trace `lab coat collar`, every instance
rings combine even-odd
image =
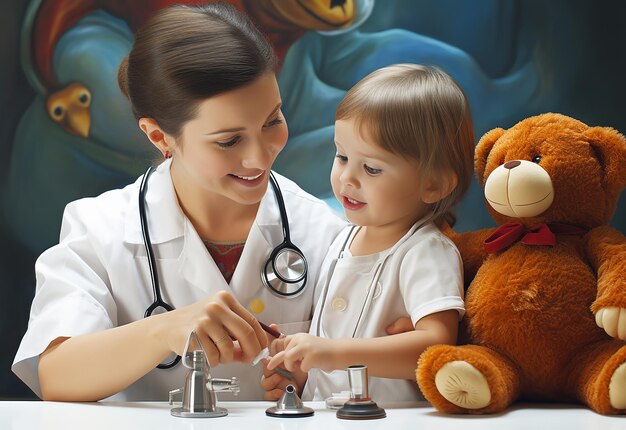
[[[151,242],[155,244],[162,243],[175,239],[184,235],[184,223],[185,217],[179,205],[170,174],[171,160],[166,160],[158,166],[149,179],[146,199],[147,221]],[[132,194],[126,215],[125,223],[124,242],[138,244],[144,244],[141,228],[138,199],[139,188],[143,175],[135,181],[136,192]]]
[[[147,197],[146,195],[147,221],[151,240],[153,244],[163,243],[180,237],[185,234],[185,223],[187,219],[179,205],[170,174],[171,158],[160,164],[149,179]],[[143,236],[141,230],[138,201],[138,192],[142,177],[135,182],[138,191],[132,195],[125,221],[124,242],[143,245]],[[281,227],[280,215],[277,202],[271,186],[269,184],[265,194],[261,201],[255,222],[259,226],[276,226]],[[271,237],[265,237],[268,242],[272,242]],[[275,174],[278,180],[283,178],[279,175]]]
[[[262,286],[260,279],[261,272],[266,260],[273,248],[272,243],[278,244],[282,239],[282,232],[278,207],[274,194],[270,185],[260,204],[255,221],[246,240],[242,254],[228,286],[218,268],[208,253],[205,246],[189,220],[185,218],[185,236],[184,249],[180,257],[179,272],[187,281],[209,293],[214,293],[220,290],[230,290],[241,303],[247,303],[255,297]]]
[[[379,253],[382,258],[385,258],[393,253],[416,232],[430,222],[432,214],[433,213],[429,212],[421,218],[411,226],[411,227],[396,243],[386,250]],[[342,255],[344,250],[349,248],[351,243],[354,238],[358,233],[358,230],[362,227],[353,225],[353,229],[349,233],[350,237],[348,237],[340,255]]]

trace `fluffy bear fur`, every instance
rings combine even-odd
[[[535,160],[549,174],[554,190],[554,200],[548,209],[538,215],[526,218],[505,216],[489,207],[494,220],[499,224],[515,222],[529,227],[548,222],[566,223],[584,228],[587,233],[580,235],[557,235],[556,246],[529,246],[518,242],[501,251],[487,255],[483,242],[495,229],[459,234],[450,233],[463,258],[466,283],[466,316],[463,323],[467,346],[433,346],[423,353],[418,363],[417,380],[424,395],[438,410],[449,413],[493,413],[503,410],[516,400],[567,402],[580,402],[603,414],[623,414],[625,410],[612,407],[609,397],[609,383],[617,368],[626,362],[626,343],[614,333],[612,337],[596,323],[595,315],[601,309],[610,307],[622,309],[622,318],[626,318],[626,241],[623,234],[607,225],[613,215],[621,192],[626,185],[626,138],[613,129],[589,126],[563,115],[549,113],[523,120],[510,129],[494,129],[483,136],[476,148],[475,169],[479,181],[484,187],[491,171],[511,160]],[[448,401],[437,388],[434,378],[443,365],[456,361],[469,363],[483,375],[492,395],[488,405],[476,410]]]

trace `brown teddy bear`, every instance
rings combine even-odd
[[[418,360],[417,381],[426,398],[441,412],[483,414],[501,411],[518,399],[532,401],[582,402],[601,414],[623,414],[626,410],[626,245],[626,238],[618,231],[607,226],[626,183],[626,138],[613,129],[589,126],[564,115],[548,113],[523,120],[509,130],[497,128],[485,134],[476,147],[475,168],[479,181],[484,187],[489,209],[500,228],[451,235],[463,258],[466,284],[470,282],[466,297],[466,315],[463,325],[468,344],[460,346],[437,345],[426,350]]]

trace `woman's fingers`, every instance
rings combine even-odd
[[[278,374],[268,370],[265,367],[264,374],[261,380],[261,386],[265,392],[264,397],[265,400],[270,400],[275,401],[281,398],[287,385],[294,382],[288,380],[282,376]]]
[[[278,338],[280,339],[276,339],[270,343],[270,355],[272,355],[273,356],[282,351],[285,350],[286,346],[286,339],[288,338]]]
[[[220,361],[220,352],[219,350],[209,336],[208,336],[201,330],[196,333],[207,355],[207,359],[211,367],[214,367],[218,365]]]
[[[187,330],[195,330],[201,339],[211,366],[215,366],[219,363],[228,363],[235,360],[248,362],[255,358],[268,343],[266,335],[259,323],[229,292],[221,291],[214,296],[201,303],[197,303],[186,308],[187,310],[180,309],[172,313],[179,321],[183,321],[182,327],[188,327]],[[172,342],[168,340],[168,344],[175,345],[176,352],[182,354],[178,350],[180,329],[177,329],[176,342]],[[187,331],[184,340],[189,335]]]
[[[263,375],[261,382],[261,386],[264,391],[270,391],[276,388],[281,388],[280,385],[283,378],[278,373],[272,373],[268,375]]]
[[[279,388],[277,388],[270,391],[266,391],[264,394],[264,400],[269,401],[278,401],[282,396],[284,392],[284,390]]]
[[[233,361],[235,357],[232,339],[237,340],[242,352],[237,354],[237,358],[242,356],[244,361],[251,361],[261,350],[263,345],[268,344],[264,332],[258,323],[241,305],[237,303],[233,296],[225,292],[219,292],[214,299],[209,301],[204,307],[204,316],[198,323],[199,328],[210,338],[220,352],[220,363],[228,363]],[[259,327],[259,334],[251,324],[255,324]]]
[[[230,318],[225,319],[224,324],[233,337],[238,340],[246,358],[250,360],[257,356],[259,352],[269,344],[264,330],[254,316],[250,313],[229,293],[224,291],[217,292],[217,300],[227,307],[231,312],[226,315]]]
[[[218,351],[219,357],[219,363],[228,363],[233,361],[234,346],[229,333],[223,326],[220,318],[205,318],[199,322],[199,330],[196,330],[203,334],[203,344],[210,344]],[[209,353],[207,349],[207,356]]]

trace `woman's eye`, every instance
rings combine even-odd
[[[272,120],[265,126],[270,127],[283,123],[283,120],[279,117],[275,118],[277,119]]]
[[[338,154],[337,153],[335,158],[339,160],[339,161],[343,163],[347,162],[348,158],[346,156]]]
[[[542,158],[540,155],[534,155],[532,158],[532,162],[535,163],[539,164]]]
[[[367,165],[364,165],[364,168],[367,173],[371,175],[377,175],[381,173],[383,171],[380,169],[374,168]]]
[[[215,143],[221,148],[229,148],[235,145],[239,142],[240,138],[238,137],[236,137],[228,141],[222,142],[219,141]]]

